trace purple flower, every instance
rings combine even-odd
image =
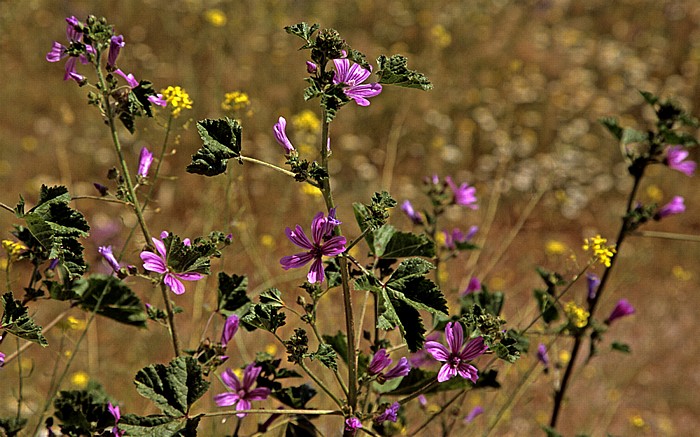
[[[445,238],[445,247],[451,250],[457,249],[456,248],[457,243],[463,244],[471,240],[478,230],[478,226],[471,226],[468,233],[464,234],[459,228],[454,228],[451,233],[446,232],[448,231],[443,230],[443,234]]]
[[[146,147],[142,147],[139,158],[138,175],[144,178],[148,176],[149,169],[153,161],[153,155]]]
[[[367,98],[376,96],[380,94],[382,90],[382,86],[377,83],[361,84],[371,75],[371,70],[365,69],[358,64],[354,64],[350,67],[350,61],[346,58],[341,59],[334,59],[333,62],[335,66],[336,72],[333,79],[333,84],[345,84],[344,91],[347,97],[353,100],[360,106],[367,106],[371,104]]]
[[[540,343],[538,346],[537,351],[537,358],[547,369],[549,366],[550,361],[549,359],[546,346],[544,344]]]
[[[659,220],[663,218],[668,216],[682,213],[685,211],[684,198],[680,196],[674,196],[670,202],[663,206],[658,210],[654,216],[654,220]]]
[[[119,406],[114,406],[110,401],[108,404],[108,410],[115,420],[115,425],[111,431],[112,435],[119,437],[123,436],[125,432],[119,429],[117,424],[121,417],[120,410]]]
[[[432,355],[428,353],[424,348],[414,353],[410,356],[409,361],[410,365],[415,368],[419,368],[424,366],[435,362],[435,361]],[[426,340],[433,341],[440,339],[440,334],[438,331],[434,331],[426,337]]]
[[[167,101],[163,95],[159,93],[158,94],[152,95],[147,98],[147,100],[151,102],[152,104],[157,105],[162,107],[166,107],[167,105]]]
[[[307,71],[309,74],[313,74],[316,73],[317,69],[317,65],[314,63],[310,61],[306,61],[306,65]]]
[[[291,154],[295,150],[293,146],[287,136],[286,131],[286,120],[284,117],[280,116],[277,123],[273,126],[274,136],[276,140],[284,149],[286,155]]]
[[[448,347],[445,346],[435,341],[426,341],[425,348],[435,359],[444,363],[439,372],[437,378],[438,382],[443,382],[448,380],[457,375],[470,380],[475,383],[478,378],[478,370],[467,362],[483,354],[488,348],[484,342],[483,337],[477,337],[469,341],[462,347],[464,341],[463,332],[463,328],[459,322],[451,322],[446,324],[445,335]]]
[[[597,291],[598,287],[600,284],[600,279],[596,274],[589,273],[587,276],[588,295],[587,298],[589,302],[596,298]]]
[[[76,69],[76,65],[78,58],[72,57],[65,63],[65,69],[64,80],[73,80],[79,83],[85,80],[85,77],[79,74]]]
[[[115,66],[116,60],[119,54],[121,49],[125,46],[123,35],[119,35],[117,36],[112,36],[110,40],[110,44],[108,56],[108,65],[112,67]]]
[[[262,368],[251,363],[245,369],[242,383],[231,369],[227,368],[221,376],[224,383],[232,392],[223,393],[215,396],[214,399],[218,406],[235,406],[237,410],[247,410],[251,408],[251,401],[266,400],[271,391],[266,387],[258,387],[252,390],[252,387],[262,370]],[[247,413],[238,413],[237,417],[244,417]]]
[[[670,168],[683,173],[689,176],[693,176],[697,164],[693,161],[685,161],[689,154],[689,153],[682,145],[678,145],[674,146],[669,146],[666,150],[666,157],[663,162]]]
[[[458,205],[466,206],[471,209],[474,210],[478,209],[476,194],[476,188],[468,185],[467,183],[462,183],[458,188],[450,176],[446,176],[445,180],[448,185],[453,192],[454,196],[454,203]]]
[[[469,423],[473,421],[476,417],[484,412],[484,409],[480,406],[475,406],[467,415],[464,419],[464,423]]]
[[[397,422],[397,414],[400,407],[399,402],[394,402],[392,405],[385,409],[386,410],[373,420],[378,424],[380,424],[385,421]]]
[[[386,354],[386,349],[382,348],[375,353],[368,367],[368,373],[373,376],[377,374],[377,381],[381,384],[388,380],[407,375],[410,371],[410,366],[406,357],[402,357],[399,361],[396,366],[384,373],[381,372],[388,367],[394,361]]]
[[[144,269],[165,275],[163,281],[175,294],[179,295],[184,293],[185,289],[181,280],[190,281],[195,281],[201,279],[204,275],[194,272],[187,272],[177,273],[171,270],[167,264],[167,254],[165,246],[163,242],[153,237],[152,240],[158,253],[157,254],[149,251],[144,251],[139,255],[144,262]],[[165,238],[168,232],[163,232],[160,238]]]
[[[237,331],[239,327],[239,317],[235,314],[228,317],[225,322],[221,337],[221,343],[223,348],[227,348],[226,347],[229,341],[233,338]]]
[[[0,352],[0,367],[3,367],[5,361],[5,357],[6,357],[4,353]]]
[[[421,406],[422,407],[426,407],[428,402],[426,396],[422,394],[417,397],[418,401]]]
[[[360,420],[356,417],[352,416],[354,417],[347,418],[345,421],[345,430],[348,431],[355,432],[357,429],[362,428],[362,424]]]
[[[72,55],[66,63],[65,68],[64,80],[74,80],[80,84],[86,79],[76,71],[76,64],[79,59],[82,64],[90,63],[85,54],[81,54],[76,57]],[[66,18],[67,25],[66,34],[69,42],[80,42],[83,36],[82,32],[75,28],[79,27],[83,24],[73,16]],[[48,62],[57,62],[68,56],[67,47],[55,41],[54,41],[51,49],[45,57]],[[89,53],[95,54],[94,48],[86,43],[85,50]]]
[[[345,250],[346,238],[342,236],[331,236],[334,228],[340,223],[335,217],[335,208],[331,208],[328,217],[324,216],[323,212],[319,212],[312,221],[311,228],[313,242],[309,240],[300,226],[296,225],[295,230],[291,230],[288,226],[285,232],[290,241],[301,248],[309,250],[308,252],[298,253],[290,256],[286,256],[281,259],[280,263],[285,270],[302,267],[313,260],[310,270],[307,277],[309,283],[323,282],[324,278],[324,269],[322,261],[323,256],[337,256]]]
[[[135,78],[133,74],[129,73],[130,74],[125,74],[121,69],[117,69],[113,72],[124,78],[131,89],[135,88],[139,85],[139,81]]]
[[[58,265],[60,261],[60,259],[59,258],[55,258],[50,261],[48,269],[51,270],[55,269]]]
[[[469,282],[467,287],[463,293],[462,294],[463,296],[481,290],[481,283],[478,278],[474,277],[472,277]]]
[[[45,59],[49,62],[57,62],[67,56],[66,52],[67,48],[58,42],[54,41],[51,50],[47,54]]]
[[[79,41],[82,37],[82,32],[78,28],[83,24],[74,16],[65,18],[66,23],[67,21],[66,35],[68,40],[72,42],[73,41]]]
[[[121,267],[119,263],[113,254],[112,247],[111,245],[107,246],[102,246],[98,247],[98,251],[104,258],[113,270],[114,272],[118,272]]]
[[[402,203],[401,209],[409,218],[414,224],[418,225],[423,223],[423,219],[420,213],[416,212],[413,207],[410,201],[407,200]]]
[[[629,302],[627,299],[620,299],[616,305],[611,313],[605,321],[605,323],[609,325],[613,321],[619,318],[635,313],[635,309]]]

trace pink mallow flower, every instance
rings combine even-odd
[[[233,338],[237,331],[239,327],[239,317],[235,314],[228,317],[225,322],[221,337],[221,343],[223,348],[227,348],[226,347],[229,341]]]
[[[165,275],[163,281],[175,294],[179,295],[184,293],[185,289],[181,280],[188,281],[196,281],[204,277],[202,274],[194,272],[184,272],[178,273],[173,271],[168,267],[167,262],[168,258],[166,249],[163,242],[153,237],[152,240],[158,253],[154,253],[149,251],[144,251],[139,255],[144,262],[144,269]],[[165,231],[161,233],[161,238],[166,238],[169,234]],[[185,239],[183,242],[184,245],[189,245],[189,239]]]
[[[112,246],[111,245],[107,246],[102,246],[98,247],[98,251],[104,258],[113,270],[115,272],[119,272],[121,267],[115,256],[113,254]]]
[[[457,246],[457,243],[463,244],[471,240],[478,230],[478,226],[471,226],[469,230],[466,234],[462,232],[459,228],[455,228],[450,232],[443,230],[443,234],[445,239],[445,247],[451,250],[455,250]]]
[[[401,210],[408,216],[412,223],[418,225],[423,223],[423,219],[420,213],[414,210],[413,206],[409,200],[405,200],[401,206]]]
[[[371,67],[369,71],[358,64],[350,65],[350,61],[346,58],[333,60],[336,72],[333,78],[333,84],[345,84],[344,92],[348,98],[352,99],[360,106],[366,106],[370,105],[368,98],[377,96],[382,92],[382,86],[377,83],[362,84],[371,75]]]
[[[334,257],[345,251],[346,238],[342,236],[331,236],[334,228],[341,223],[335,217],[335,208],[331,208],[328,217],[324,216],[323,212],[319,212],[312,221],[311,227],[313,243],[306,235],[300,225],[296,225],[294,230],[287,227],[285,232],[290,241],[296,245],[309,251],[281,258],[280,263],[285,270],[302,267],[311,261],[313,261],[307,277],[309,283],[323,282],[325,274],[322,259],[323,256]]]
[[[685,211],[684,198],[681,196],[674,196],[672,200],[668,203],[660,208],[659,209],[654,216],[654,220],[659,220],[668,216],[682,213]]]
[[[295,150],[291,142],[288,138],[286,132],[286,120],[284,117],[280,116],[277,122],[273,127],[274,136],[276,140],[284,149],[286,155],[291,154]]]
[[[475,406],[467,415],[464,419],[464,423],[471,423],[477,416],[481,415],[484,411],[483,407],[479,406]]]
[[[410,371],[410,365],[406,357],[402,357],[399,361],[396,366],[386,372],[382,371],[387,368],[393,361],[386,352],[386,349],[382,348],[375,353],[368,367],[368,373],[373,376],[377,374],[377,383],[382,384],[388,380],[408,375]]]
[[[462,296],[464,296],[481,290],[482,289],[480,280],[475,277],[471,277],[466,289],[465,290],[462,294]]]
[[[362,428],[362,424],[360,420],[356,417],[352,416],[354,417],[347,418],[345,421],[345,430],[353,433],[352,436],[358,430],[356,429]]]
[[[138,175],[144,178],[147,178],[149,170],[154,160],[153,155],[146,147],[142,147],[139,158]]]
[[[544,366],[546,370],[549,367],[550,361],[548,354],[547,348],[544,344],[540,343],[538,346],[537,351],[537,358]]]
[[[0,368],[3,367],[5,360],[6,355],[4,353],[0,352]]]
[[[111,431],[112,435],[116,437],[122,437],[126,431],[119,430],[118,423],[121,418],[120,410],[119,406],[115,406],[110,401],[108,404],[108,410],[115,420],[115,424]]]
[[[116,60],[119,54],[121,49],[125,46],[123,35],[119,35],[117,36],[112,36],[110,40],[110,44],[108,56],[108,66],[114,67],[116,63]]]
[[[120,69],[115,69],[114,73],[124,78],[131,89],[136,88],[140,83],[135,77],[132,73],[126,74]],[[152,95],[147,98],[152,104],[164,107],[167,106],[167,102],[163,95],[159,93],[159,94]]]
[[[387,408],[378,416],[374,419],[375,423],[380,424],[385,421],[396,422],[397,420],[397,415],[400,408],[399,402],[395,402]]]
[[[689,176],[693,175],[697,165],[694,161],[688,160],[684,160],[688,157],[689,153],[683,146],[679,145],[669,146],[666,150],[666,156],[663,162],[670,168],[683,173]]]
[[[222,373],[221,378],[224,383],[232,392],[219,394],[214,397],[216,404],[221,407],[226,406],[235,406],[235,410],[249,410],[251,407],[251,401],[258,401],[267,399],[271,392],[270,388],[262,387],[252,388],[261,372],[262,368],[251,363],[244,369],[243,381],[240,380],[232,370],[228,368]],[[237,413],[238,418],[246,416],[246,413]]]
[[[611,313],[605,321],[605,323],[609,325],[613,321],[619,318],[635,313],[635,309],[629,302],[627,299],[620,299],[616,305]]]
[[[438,382],[444,382],[458,375],[475,383],[478,379],[478,372],[477,368],[467,363],[481,355],[488,349],[484,342],[483,337],[478,337],[471,340],[463,347],[464,339],[463,328],[459,322],[451,322],[446,324],[445,333],[447,347],[435,341],[426,341],[425,348],[435,359],[444,363],[439,372],[437,378]]]
[[[463,183],[458,187],[449,175],[445,179],[447,184],[453,192],[454,196],[454,204],[465,206],[473,210],[478,209],[476,193],[476,188],[465,183]]]

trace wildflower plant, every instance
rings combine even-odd
[[[536,327],[539,344],[532,356],[549,377],[560,378],[548,353],[561,338],[573,345],[554,395],[552,417],[546,431],[553,436],[578,355],[587,341],[590,361],[615,321],[636,311],[628,299],[620,298],[605,320],[599,321],[596,309],[608,305],[606,287],[624,240],[650,220],[663,220],[686,209],[683,198],[676,195],[667,205],[642,204],[635,198],[647,166],[660,164],[690,176],[696,168],[685,149],[698,142],[677,127],[698,124],[675,105],[641,93],[659,119],[654,129],[644,132],[620,127],[613,118],[602,122],[619,141],[634,182],[618,236],[612,245],[598,234],[583,243],[590,256],[582,271],[572,278],[538,267],[544,288],[533,291],[538,315],[525,327],[510,327],[502,316],[506,293],[490,290],[486,272],[471,271],[460,287],[450,285],[444,274],[466,252],[479,251],[477,217],[482,196],[470,182],[435,174],[423,180],[424,201],[404,199],[394,220],[411,228],[407,232],[388,222],[398,203],[386,190],[351,205],[337,204],[329,168],[334,155],[329,128],[349,102],[366,111],[394,86],[428,91],[433,85],[422,73],[408,69],[406,57],[380,55],[374,64],[347,43],[336,30],[300,22],[284,29],[301,40],[308,57],[298,68],[305,81],[304,100],[318,100],[320,116],[295,116],[291,124],[303,134],[304,147],[295,147],[287,132],[287,119],[280,114],[270,121],[272,138],[279,144],[277,163],[260,160],[244,147],[240,116],[247,111],[251,100],[242,92],[226,94],[222,109],[232,117],[200,120],[195,124],[202,143],[185,171],[210,177],[238,171],[238,165],[256,165],[320,192],[326,208],[310,217],[310,233],[291,223],[277,235],[303,250],[280,258],[278,274],[305,268],[293,281],[278,279],[253,291],[244,272],[226,273],[214,262],[237,238],[217,231],[190,239],[165,230],[156,239],[150,230],[148,212],[174,122],[194,101],[181,86],[167,86],[159,94],[152,83],[122,69],[120,56],[130,48],[128,35],[118,34],[105,19],[91,16],[84,20],[67,17],[66,43],[55,42],[46,56],[48,62],[66,60],[63,77],[87,89],[87,100],[108,128],[116,162],[104,181],[93,183],[100,195],[89,198],[118,204],[135,217],[136,226],[122,248],[98,240],[98,252],[112,274],[90,273],[81,240],[90,237],[90,226],[65,186],[43,186],[31,208],[22,196],[14,208],[1,204],[20,221],[3,247],[7,255],[7,292],[0,297],[4,308],[0,322],[0,347],[8,335],[48,348],[49,342],[29,306],[51,299],[86,313],[86,322],[62,372],[31,420],[35,431],[55,435],[52,423],[65,435],[195,435],[203,424],[223,415],[237,419],[233,435],[239,435],[243,423],[258,420],[256,432],[263,433],[284,425],[287,435],[321,435],[313,420],[329,415],[335,433],[381,435],[418,434],[453,403],[473,390],[501,387],[497,362],[514,363],[530,350],[530,330]],[[172,345],[173,358],[167,363],[145,364],[134,376],[136,391],[158,408],[158,414],[142,415],[111,398],[100,385],[85,375],[78,390],[60,390],[81,343],[97,315],[130,327],[156,326]],[[178,317],[187,310],[178,304],[195,281],[206,281],[214,270],[217,286],[209,295],[211,313],[195,348],[183,348],[178,335]],[[122,146],[121,129],[134,134],[138,119],[164,117],[165,137],[160,152],[142,148],[138,158],[128,156]],[[286,364],[260,347],[247,361],[237,347],[242,336],[255,336],[257,346],[275,342],[286,352]],[[11,280],[10,264],[26,263],[32,268],[22,296]],[[323,333],[321,319],[331,304],[339,307],[345,320],[331,331]],[[13,436],[29,425],[20,413],[13,419],[0,418],[0,429]],[[442,422],[444,435],[492,410],[478,405],[459,423]],[[605,269],[600,278],[590,274],[581,298],[571,297],[577,280],[594,267]],[[162,302],[145,304],[136,283],[159,290]],[[411,422],[407,409],[425,411],[429,399],[440,404],[435,413]],[[447,227],[444,218],[449,208],[469,218],[456,227]],[[22,356],[20,347],[15,354],[0,352],[0,366]],[[198,401],[207,396],[216,407],[208,412]],[[347,232],[353,219],[359,232]],[[314,148],[305,146],[309,138],[317,140]],[[442,395],[456,393],[449,401]]]

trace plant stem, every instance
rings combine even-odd
[[[343,404],[326,386],[308,367],[305,363],[301,362],[300,361],[299,365],[316,384],[334,401],[339,408],[343,408]]]
[[[588,310],[589,314],[587,325],[575,338],[570,357],[559,387],[555,392],[554,404],[550,421],[550,427],[555,429],[561,409],[562,404],[575,364],[577,356],[581,348],[583,340],[583,334],[590,325],[590,321],[599,302],[612,271],[620,254],[620,249],[623,242],[629,231],[630,213],[644,172],[643,168],[635,178],[634,183],[627,201],[626,210],[616,241],[615,247],[617,253],[610,259],[610,265],[604,272],[597,290],[596,294],[589,304]]]
[[[340,410],[324,410],[302,409],[251,409],[247,410],[221,411],[206,413],[202,413],[201,416],[206,417],[232,416],[239,413],[256,414],[269,414],[308,415],[341,415],[344,413]]]
[[[169,298],[167,288],[163,282],[160,285],[161,290],[161,294],[164,302],[166,311],[168,318],[168,323],[169,331],[171,336],[174,353],[176,357],[180,356],[179,342],[177,333],[175,329],[174,314],[171,302]]]
[[[240,155],[240,160],[253,163],[267,167],[284,174],[293,178],[296,176],[295,173],[270,163],[256,159],[251,157]]]

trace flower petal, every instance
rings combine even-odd
[[[439,361],[445,362],[448,361],[450,353],[445,346],[438,342],[434,341],[426,341],[424,347],[424,349],[434,358]]]
[[[460,358],[464,361],[468,361],[473,359],[483,354],[487,349],[488,351],[488,346],[484,343],[484,339],[480,336],[473,339],[469,341],[459,354]]]
[[[280,263],[285,270],[292,268],[298,268],[303,266],[310,262],[315,257],[309,251],[304,253],[300,253],[289,256],[284,256],[280,261]]]
[[[140,254],[140,258],[144,261],[144,268],[147,270],[162,274],[167,272],[167,268],[165,264],[163,259],[159,256],[149,251],[145,251]]]
[[[443,382],[448,380],[457,375],[457,370],[453,368],[446,363],[441,368],[438,374],[437,378],[438,382]]]
[[[164,243],[160,240],[159,240],[152,236],[152,240],[156,248],[156,249],[163,259],[163,260],[167,260],[167,254],[166,249]]]
[[[246,392],[250,389],[255,382],[257,378],[260,374],[263,368],[256,366],[251,363],[245,368],[244,373],[243,388]]]
[[[311,226],[313,242],[318,245],[321,244],[326,231],[326,225],[325,227],[327,221],[325,217],[323,212],[318,212],[314,217],[312,221]]]
[[[246,397],[246,399],[251,400],[266,400],[269,395],[271,392],[270,388],[264,387],[259,387],[249,391]]]
[[[315,248],[311,242],[305,234],[301,226],[297,225],[293,231],[288,227],[285,230],[286,235],[291,242],[300,247],[309,250]]]
[[[164,283],[171,288],[174,293],[178,295],[183,294],[185,290],[184,286],[173,274],[167,273],[164,278]]]
[[[196,281],[201,279],[205,276],[204,275],[194,272],[188,272],[184,273],[176,273],[173,275],[182,280],[191,281]]]
[[[215,396],[214,395],[214,399],[217,405],[221,407],[234,405],[239,402],[240,398],[237,393],[222,393]]]
[[[464,339],[463,336],[463,328],[459,322],[451,322],[446,325],[445,332],[446,339],[448,347],[451,353],[458,353],[463,344]]]
[[[251,406],[250,402],[246,399],[245,398],[241,398],[235,408],[237,410],[249,410]],[[238,418],[245,417],[246,413],[237,413]]]
[[[308,283],[324,282],[325,274],[322,260],[320,258],[316,258],[312,264],[309,272],[307,276]]]
[[[342,236],[334,236],[324,243],[321,249],[322,255],[327,256],[335,256],[345,251],[346,238]]]
[[[242,387],[240,381],[234,372],[228,367],[221,375],[222,380],[227,387],[236,392],[238,392]]]

